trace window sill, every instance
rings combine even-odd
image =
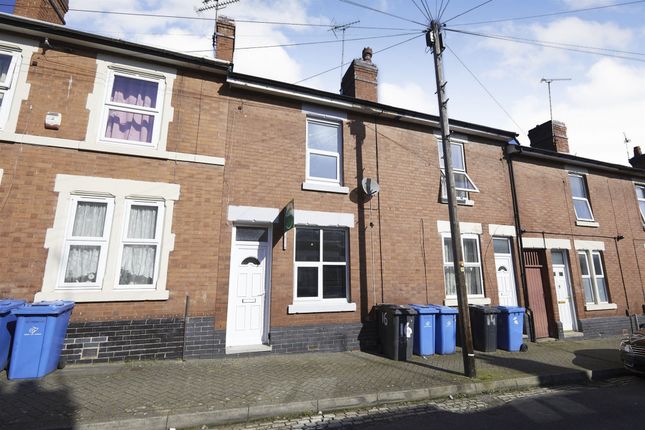
[[[118,290],[106,292],[101,291],[77,290],[57,290],[55,291],[39,292],[35,294],[34,301],[49,300],[71,300],[77,302],[106,302],[129,301],[145,301],[168,300],[169,296],[169,291],[144,290],[132,291]]]
[[[288,314],[313,313],[336,312],[352,312],[356,311],[356,304],[354,303],[343,302],[327,303],[320,301],[315,302],[303,303],[296,303],[288,306]]]
[[[617,309],[617,304],[609,303],[603,303],[599,304],[586,304],[585,307],[585,311],[589,311],[612,310]]]
[[[599,223],[594,221],[588,221],[576,220],[576,224],[577,226],[588,227],[598,228],[599,227]]]
[[[474,206],[475,202],[473,200],[467,199],[469,200],[458,200],[457,203],[460,206]],[[442,198],[441,203],[446,204],[448,203],[447,199],[443,199]]]
[[[482,297],[469,297],[468,300],[468,304],[479,305],[489,305],[491,304],[491,300],[490,298]],[[444,301],[444,305],[447,306],[458,306],[458,302],[457,298],[446,298]]]
[[[302,190],[313,191],[318,191],[334,193],[343,194],[349,194],[349,187],[343,187],[337,184],[328,184],[312,182],[302,182]]]

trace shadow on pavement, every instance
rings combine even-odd
[[[0,426],[3,430],[24,429],[36,430],[43,429],[72,429],[75,423],[74,416],[76,409],[76,405],[72,399],[69,388],[58,380],[55,384],[57,388],[49,390],[44,387],[48,384],[42,380],[22,380],[10,381],[6,380],[6,373],[2,372],[0,376]],[[55,378],[59,375],[49,375],[44,378]]]

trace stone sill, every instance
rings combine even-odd
[[[57,290],[55,291],[39,292],[35,294],[34,301],[49,300],[71,300],[75,302],[107,302],[130,301],[155,301],[168,300],[170,291],[142,290],[133,291],[115,290],[107,292],[98,290],[91,291],[71,290]]]
[[[317,191],[334,193],[343,194],[349,194],[349,188],[341,186],[337,184],[331,184],[312,182],[302,182],[302,190],[313,191]]]
[[[576,224],[577,226],[586,227],[598,228],[599,227],[599,223],[594,221],[588,221],[576,220]]]
[[[609,303],[602,303],[600,304],[586,304],[585,306],[585,310],[588,311],[613,310],[617,309],[617,304]]]
[[[491,300],[490,298],[482,297],[469,297],[468,300],[468,304],[479,305],[489,305],[491,304]],[[458,306],[458,302],[457,298],[446,298],[444,301],[444,305],[447,306]]]
[[[340,302],[336,302],[328,303],[317,301],[316,302],[302,303],[296,303],[288,306],[288,314],[311,313],[340,312],[352,312],[356,311],[356,303]]]

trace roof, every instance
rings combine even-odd
[[[200,57],[185,54],[76,30],[60,25],[4,13],[0,13],[0,30],[16,32],[36,37],[49,37],[51,42],[59,41],[117,53],[122,55],[131,56],[136,54],[137,58],[164,64],[181,65],[185,67],[227,75],[227,82],[233,86],[244,87],[249,90],[273,94],[277,96],[301,100],[315,104],[333,106],[354,112],[440,128],[439,116],[414,111],[306,87],[244,74],[232,72],[232,63],[223,60]],[[505,142],[515,138],[518,133],[452,119],[450,121],[452,131]]]

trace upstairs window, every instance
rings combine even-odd
[[[645,223],[645,185],[637,184],[635,187],[637,198],[640,209],[641,216],[644,223]]]
[[[341,299],[345,302],[348,296],[347,287],[347,256],[346,231],[337,229],[305,228],[296,228],[295,259],[295,301]]]
[[[163,96],[165,88],[164,79],[160,77],[146,76],[139,74],[130,74],[114,70],[109,75],[107,96],[104,104],[102,140],[108,141],[129,143],[155,147],[158,141],[163,102]]]
[[[465,280],[468,297],[484,297],[479,242],[478,235],[464,235],[462,237],[462,247],[464,262]],[[457,296],[452,244],[450,235],[443,235],[443,245],[444,267],[446,298],[456,298]]]
[[[588,196],[588,190],[584,176],[579,174],[568,174],[571,190],[574,208],[577,220],[582,221],[594,221],[594,219]]]
[[[600,304],[609,302],[608,294],[601,253],[598,251],[578,251],[585,301],[586,304]]]
[[[306,166],[306,180],[310,181],[341,185],[342,183],[342,128],[340,123],[308,118],[307,123]]]
[[[453,175],[457,199],[458,203],[465,203],[469,201],[469,192],[480,192],[467,173],[464,152],[464,144],[451,142],[451,154],[453,171]],[[447,202],[447,193],[443,147],[442,142],[438,140],[439,161],[441,176],[441,198],[443,202]]]
[[[4,127],[8,116],[15,88],[17,75],[21,57],[20,53],[0,50],[0,128]]]

